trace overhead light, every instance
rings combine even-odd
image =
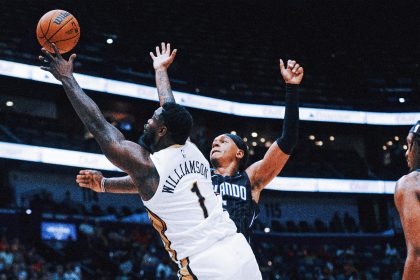
[[[272,145],[272,142],[268,141],[265,142],[265,147],[268,148]]]
[[[113,42],[114,42],[112,38],[109,38],[106,40],[107,44],[113,44]]]
[[[313,135],[309,135],[309,139],[311,140],[315,140],[315,136]]]
[[[32,214],[32,210],[30,209],[28,209],[24,212],[28,215],[31,215]]]
[[[258,135],[258,133],[256,132],[252,132],[251,135],[253,137],[257,137]]]
[[[236,131],[231,131],[231,134],[236,135]]]
[[[399,141],[399,137],[397,136],[395,136],[394,139],[395,141]]]
[[[388,149],[387,148],[384,144],[382,147],[382,148],[384,151]]]
[[[257,146],[257,142],[253,141],[255,142],[252,142],[252,146],[254,147]]]
[[[335,137],[334,136],[330,136],[329,139],[330,141],[334,141],[335,139]]]
[[[247,140],[247,137],[244,137],[243,140],[245,142],[247,142],[248,138]]]
[[[270,231],[270,229],[271,228],[268,227],[264,228],[264,232],[267,233],[271,232]]]
[[[12,101],[7,101],[6,104],[6,106],[10,107],[14,106],[14,102]]]
[[[323,146],[323,141],[316,141],[315,144],[317,146]]]
[[[405,98],[399,98],[399,102],[401,103],[405,103],[406,99],[405,101]]]
[[[393,142],[391,140],[386,143],[388,146],[392,146],[393,144]]]
[[[407,145],[403,145],[403,149],[406,150],[408,149],[408,146]]]
[[[260,142],[264,143],[266,140],[265,138],[260,138]]]
[[[272,261],[268,261],[267,265],[268,263],[268,266],[272,266]]]

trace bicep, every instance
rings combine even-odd
[[[282,151],[279,147],[275,141],[270,147],[267,151],[263,159],[255,163],[248,167],[246,171],[251,181],[251,185],[256,187],[263,188],[280,173],[290,156]]]

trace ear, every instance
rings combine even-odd
[[[161,126],[158,130],[157,132],[160,137],[162,137],[166,135],[168,131],[166,126]]]
[[[239,149],[238,149],[236,153],[236,158],[241,159],[243,158],[245,154],[243,150]]]

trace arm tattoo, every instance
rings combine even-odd
[[[139,193],[138,189],[135,185],[131,178],[132,177],[126,176],[125,177],[107,178],[105,182],[104,189],[105,187],[106,192],[113,193]]]
[[[168,74],[166,70],[157,70],[156,73],[156,82],[158,94],[159,98],[160,106],[162,106],[166,103],[171,102],[175,102],[175,101],[171,88],[169,79]]]

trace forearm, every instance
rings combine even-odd
[[[124,176],[126,177],[105,178],[105,177],[102,179],[103,189],[104,192],[113,193],[137,194],[139,193],[139,192],[133,181],[130,176]]]
[[[166,103],[173,102],[175,103],[175,99],[172,92],[168,75],[167,70],[168,69],[157,69],[155,72],[155,76],[157,89],[159,98],[160,106],[162,106]]]
[[[299,100],[298,85],[286,84],[286,92],[285,113],[282,132],[281,136],[277,139],[277,143],[281,150],[286,154],[290,155],[296,145],[298,139],[299,121]]]
[[[93,100],[88,96],[84,92],[73,76],[69,77],[66,77],[61,80],[66,94],[70,101],[77,114],[84,124],[95,137],[97,133],[105,127],[107,123],[103,115]]]
[[[407,257],[404,268],[403,278],[401,279],[405,280],[420,279],[420,255],[410,255],[410,253]]]

